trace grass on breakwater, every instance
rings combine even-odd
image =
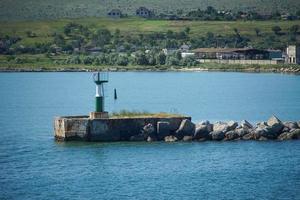
[[[171,113],[166,113],[162,112],[156,113],[152,113],[145,111],[137,111],[133,110],[133,111],[126,110],[122,110],[118,112],[114,112],[110,114],[110,118],[121,118],[119,117],[126,118],[137,118],[146,117],[144,118],[151,117],[163,118],[174,117],[183,117],[183,115]]]

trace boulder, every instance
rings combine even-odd
[[[199,125],[205,125],[207,127],[207,131],[209,132],[213,131],[213,124],[212,124],[207,120],[205,121],[203,121],[198,124]]]
[[[229,131],[229,127],[227,123],[225,122],[215,122],[217,123],[213,124],[213,131],[216,132],[221,132],[225,133],[225,132]]]
[[[291,129],[287,127],[284,127],[281,132],[283,133],[284,132],[290,132]],[[292,130],[294,130],[293,128]]]
[[[146,125],[145,125],[142,130],[142,134],[144,135],[144,138],[153,137],[153,138],[155,137],[156,139],[156,135],[154,126],[150,123]]]
[[[179,140],[174,136],[170,135],[172,136],[166,136],[164,139],[165,142],[175,142]]]
[[[243,120],[243,122],[242,120],[240,124],[242,128],[252,129],[253,127],[253,125],[246,120]]]
[[[219,141],[224,139],[225,135],[225,133],[221,131],[213,131],[209,133],[212,139],[212,140],[216,140]]]
[[[254,139],[254,135],[252,131],[251,133],[246,134],[241,138],[244,140],[250,140]]]
[[[188,142],[193,140],[193,136],[184,136],[183,139],[183,141]]]
[[[233,130],[238,127],[238,123],[234,121],[228,121],[230,122],[225,123],[227,122],[216,122],[213,126],[213,131],[223,131],[221,132],[225,133],[229,131]]]
[[[168,122],[160,121],[158,122],[157,123],[157,139],[159,140],[163,140],[166,136],[170,135],[170,123]]]
[[[282,123],[277,117],[273,115],[274,116],[272,116],[268,119],[267,124],[268,126],[272,126],[276,124],[282,124]]]
[[[207,121],[204,124],[203,122],[201,123],[196,125],[195,131],[194,134],[194,139],[199,139],[204,138],[208,139],[209,138],[209,134],[212,130],[213,129],[213,125],[211,124]]]
[[[293,131],[289,133],[292,134],[292,139],[300,139],[300,129],[296,129]]]
[[[239,138],[240,137],[238,133],[236,132],[238,131],[227,131],[229,132],[225,133],[225,140],[234,140]]]
[[[130,137],[130,141],[145,141],[144,135],[142,134],[138,134],[140,135],[135,135]]]
[[[193,136],[195,131],[195,124],[190,121],[191,120],[185,119],[183,119],[178,129],[176,130],[175,135],[177,138],[177,139],[181,140],[184,136]]]
[[[269,133],[273,134],[278,136],[281,132],[284,127],[283,123],[275,116],[272,116],[267,122],[268,127],[267,128]]]
[[[284,127],[284,129],[287,128],[290,130],[292,129],[296,129],[300,127],[298,126],[297,122],[293,122],[289,121],[291,122],[285,122],[283,123]]]
[[[243,128],[238,128],[234,131],[240,136],[238,137],[242,137],[247,134],[251,132],[252,130],[253,129],[249,129],[245,127]]]
[[[227,123],[228,127],[228,131],[231,131],[238,127],[238,123],[234,121],[230,121]]]
[[[262,136],[264,136],[265,138],[266,133],[266,129],[264,128],[257,127],[252,133],[252,135],[253,139],[257,140]]]
[[[291,140],[292,138],[292,134],[289,132],[283,132],[283,133],[279,135],[277,139],[280,140]]]
[[[300,127],[300,121],[297,122],[299,129]]]
[[[261,122],[257,123],[257,128],[262,128],[263,129],[267,127],[268,126],[267,122]]]

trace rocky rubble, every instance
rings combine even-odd
[[[257,140],[261,141],[270,140],[291,140],[300,139],[300,122],[283,122],[275,116],[271,116],[266,122],[262,122],[252,125],[249,121],[244,120],[239,123],[234,121],[224,122],[217,122],[213,124],[208,121],[204,121],[196,124],[187,119],[183,120],[177,130],[172,132],[170,126],[169,122],[165,122],[163,121],[156,124],[148,124],[142,128],[141,134],[133,136],[129,139],[132,141],[146,141],[150,142],[155,141],[160,141],[171,142],[182,141],[186,142],[191,141],[204,141],[208,140],[217,141],[249,140]]]

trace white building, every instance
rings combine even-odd
[[[286,63],[291,64],[300,64],[300,48],[295,45],[291,45],[287,47],[286,52]]]

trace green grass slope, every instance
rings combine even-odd
[[[38,43],[49,42],[53,41],[53,33],[63,33],[63,27],[70,22],[75,22],[83,25],[95,30],[99,28],[107,28],[113,32],[117,29],[120,29],[121,33],[125,35],[133,35],[141,33],[145,34],[153,32],[167,32],[167,30],[180,31],[184,30],[185,27],[191,27],[191,37],[198,37],[205,36],[207,32],[211,32],[217,35],[229,35],[233,34],[233,29],[236,28],[239,30],[241,35],[250,38],[254,45],[259,44],[264,37],[262,36],[273,34],[272,27],[276,25],[281,27],[283,32],[288,32],[289,28],[294,25],[299,25],[300,21],[179,21],[157,20],[148,20],[136,18],[116,19],[118,20],[103,18],[82,18],[78,19],[67,19],[43,21],[28,21],[6,22],[0,22],[0,36],[11,35],[15,35],[21,37],[22,39],[18,44],[28,45]],[[278,36],[280,43],[286,43],[289,35]],[[38,37],[26,37],[26,31],[33,31]],[[255,28],[260,28],[262,37],[256,37]]]
[[[120,8],[124,14],[133,15],[136,9],[142,5],[154,10],[156,14],[163,13],[175,13],[180,9],[186,11],[198,8],[204,9],[208,6],[212,6],[218,9],[243,10],[255,10],[259,12],[266,12],[268,13],[276,11],[295,13],[296,11],[300,9],[300,0],[221,0],[187,0],[183,1],[179,0],[83,0],[85,1],[79,0],[0,0],[0,20],[27,20],[46,19],[69,18],[74,18],[90,16],[104,16],[111,8]]]

